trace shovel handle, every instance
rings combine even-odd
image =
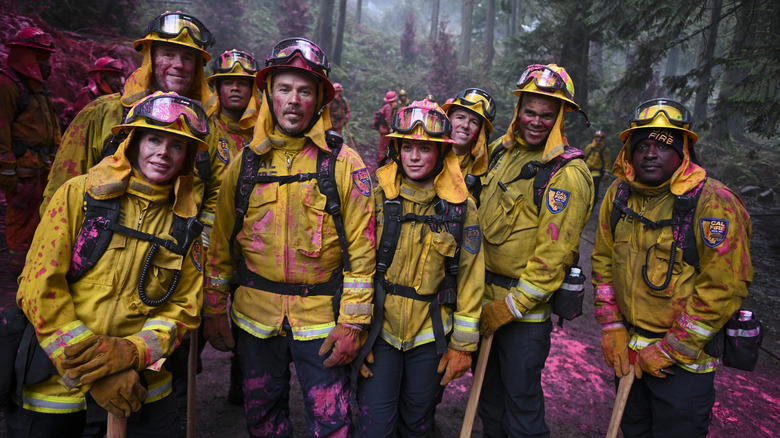
[[[127,417],[119,417],[111,413],[108,413],[107,426],[107,433],[106,438],[126,438],[127,434]]]
[[[629,372],[620,378],[616,399],[606,437],[609,438],[616,438],[625,408],[630,390],[634,381],[634,370],[635,366],[632,362],[629,367]]]
[[[493,336],[491,335],[483,339],[473,377],[472,384],[461,430],[460,438],[470,438],[472,431],[482,386],[484,379],[486,367],[493,340]]]

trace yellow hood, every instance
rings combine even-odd
[[[569,145],[563,133],[564,127],[563,123],[566,103],[561,101],[557,119],[548,137],[541,160],[542,163],[546,163],[564,152],[564,146]],[[506,133],[501,138],[501,142],[506,149],[512,148],[515,142],[525,147],[525,142],[519,131],[519,112],[522,99],[522,93],[515,93],[519,95],[513,118]]]
[[[262,104],[258,90],[253,80],[252,85],[252,96],[238,123],[238,128],[241,130],[252,128],[255,124],[258,117],[258,112]],[[208,109],[207,114],[210,118],[214,114],[218,114],[221,110],[221,104],[217,95],[215,93],[215,104]]]

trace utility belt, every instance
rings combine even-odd
[[[447,352],[447,340],[444,331],[443,321],[441,317],[441,305],[453,306],[457,300],[454,294],[442,293],[441,288],[439,292],[429,295],[420,295],[413,287],[396,284],[383,279],[381,280],[386,294],[396,295],[415,300],[429,303],[429,312],[432,323],[432,328],[437,349],[437,352]]]

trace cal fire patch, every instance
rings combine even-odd
[[[217,153],[218,157],[222,162],[227,164],[230,160],[230,157],[228,145],[228,140],[224,138],[220,138],[218,144],[217,149]]]
[[[482,239],[481,230],[477,224],[473,226],[469,226],[464,228],[464,237],[463,241],[462,246],[465,250],[472,254],[476,254],[480,248]]]
[[[729,224],[728,219],[708,218],[700,218],[700,224],[701,236],[704,243],[709,247],[714,248],[723,243],[727,236]]]
[[[550,188],[548,191],[547,200],[546,204],[548,209],[551,213],[555,214],[559,213],[564,210],[568,203],[570,198],[570,192],[560,189]]]
[[[198,271],[202,271],[202,254],[201,241],[198,239],[193,242],[191,252],[190,251],[192,261],[194,265]]]
[[[351,173],[353,181],[355,187],[362,195],[366,196],[370,196],[371,192],[371,181],[368,173],[366,168],[361,168],[363,169],[356,170]]]

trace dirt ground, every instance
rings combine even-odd
[[[756,275],[749,296],[743,307],[755,311],[763,321],[765,334],[763,348],[756,371],[748,372],[722,367],[717,372],[715,381],[717,394],[709,436],[714,438],[749,437],[780,437],[780,339],[777,332],[780,327],[780,298],[771,279],[780,262],[780,236],[776,231],[780,222],[780,213],[776,211],[751,211],[753,218],[752,256]],[[602,437],[606,433],[615,397],[614,383],[611,370],[604,364],[600,349],[600,331],[592,316],[592,287],[587,283],[584,315],[561,328],[556,325],[552,335],[552,350],[542,377],[546,399],[546,419],[554,437]],[[242,408],[230,405],[226,402],[229,371],[229,356],[207,346],[203,355],[204,368],[197,381],[197,436],[204,438],[247,437]],[[436,417],[443,438],[459,436],[472,379],[469,373],[448,386]],[[12,305],[14,298],[14,283],[7,271],[7,250],[4,239],[0,239],[0,308]],[[300,389],[293,374],[292,417],[296,437],[307,437]],[[590,273],[590,256],[595,228],[595,213],[585,230],[581,243],[583,272]],[[0,438],[6,438],[4,417],[0,413]],[[481,425],[477,417],[472,436],[481,436]],[[4,203],[0,201],[0,216],[4,213]]]

